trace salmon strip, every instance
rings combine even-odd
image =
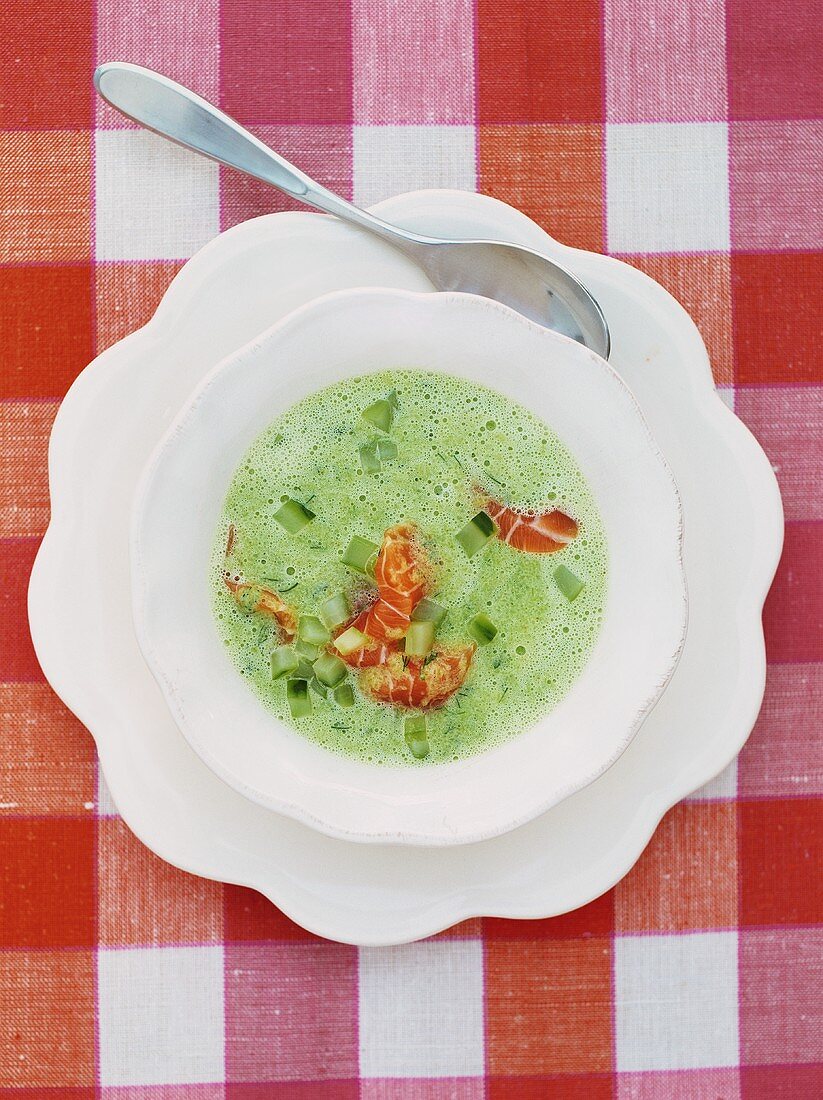
[[[410,616],[402,613],[382,599],[378,599],[363,616],[362,630],[372,638],[387,641],[396,641],[404,636],[410,622]]]
[[[386,642],[380,642],[369,640],[369,643],[362,648],[345,655],[335,651],[335,655],[352,668],[363,669],[370,668],[385,664],[393,652],[397,652],[396,646],[392,643]]]
[[[469,646],[455,645],[438,647],[427,661],[417,658],[406,658],[399,652],[390,653],[385,663],[364,669],[360,677],[360,689],[377,701],[408,709],[431,709],[442,706],[465,682],[476,647],[473,643]]]
[[[370,608],[360,629],[371,637],[385,642],[402,638],[408,627],[413,610],[430,588],[430,575],[414,524],[404,523],[388,528],[385,532],[375,567],[375,578],[379,598]]]
[[[399,644],[408,627],[413,610],[430,589],[432,578],[414,526],[408,523],[397,525],[386,530],[375,568],[378,598],[339,631],[354,627],[367,637],[361,648],[340,657],[347,665],[360,670],[359,683],[362,690],[376,701],[410,709],[428,709],[441,706],[461,687],[467,675],[476,646],[440,646],[428,660],[407,657],[399,651]]]
[[[561,550],[578,535],[578,524],[574,519],[557,509],[542,513],[519,511],[492,499],[487,499],[484,509],[498,527],[497,536],[513,548],[528,553],[551,553]]]
[[[410,616],[413,609],[426,593],[429,579],[416,529],[412,523],[402,523],[389,528],[385,531],[382,544],[375,567],[375,579],[381,599],[399,611]]]
[[[291,642],[297,634],[297,613],[281,597],[276,591],[262,586],[239,581],[226,575],[225,583],[239,605],[245,610],[263,614],[275,619],[281,629],[285,642]]]

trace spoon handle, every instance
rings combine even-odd
[[[124,115],[148,129],[208,158],[237,169],[275,187],[296,200],[373,232],[405,251],[413,252],[415,245],[427,239],[393,227],[329,191],[270,149],[232,118],[190,90],[166,77],[144,67],[113,61],[98,67],[94,75],[95,87],[101,96]]]

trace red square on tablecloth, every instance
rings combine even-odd
[[[823,253],[803,252],[777,254],[735,252],[731,258],[731,277],[735,350],[735,380],[738,384],[753,383],[823,383],[823,360],[820,354],[820,333],[823,328],[823,303],[820,292],[823,281]]]
[[[317,936],[299,926],[283,913],[267,898],[256,890],[227,883],[224,888],[224,924],[225,936],[228,941],[295,941],[324,942]]]
[[[615,1100],[615,1078],[610,1074],[587,1074],[583,1075],[567,1074],[547,1074],[542,1076],[524,1077],[492,1077],[488,1079],[487,1100],[561,1100]]]
[[[43,681],[43,675],[34,651],[28,626],[27,603],[27,593],[29,578],[40,539],[15,538],[11,539],[0,539],[0,681]]]
[[[94,1085],[95,1079],[94,959],[91,951],[46,951],[0,950],[0,1086],[38,1089],[37,1097],[48,1100],[47,1087]]]
[[[763,619],[768,659],[774,662],[809,662],[823,660],[823,585],[821,581],[821,564],[823,560],[823,523],[794,521],[786,524],[783,553],[773,585],[765,603]]]
[[[223,0],[221,7],[221,102],[224,109],[245,124],[349,123],[352,119],[352,45],[350,4],[318,4],[312,0],[294,0],[287,4],[272,4],[270,0]]]
[[[59,0],[8,0],[0,8],[0,39],[6,48],[6,56],[0,70],[0,130],[46,130],[90,127],[92,120],[92,47],[94,13],[94,0],[74,0],[68,4]]]
[[[89,132],[50,130],[0,132],[0,263],[88,262],[91,258],[92,136]]]
[[[599,125],[482,125],[478,130],[478,189],[520,209],[563,244],[602,252],[604,246],[603,225],[603,127]]]
[[[823,190],[817,157],[814,152],[823,146],[823,121],[773,120],[731,123],[729,129],[729,152],[731,240],[733,249],[768,250],[816,248],[823,244],[823,226],[817,213],[823,203]]]
[[[577,941],[490,941],[486,948],[486,1055],[488,1071],[492,1076],[608,1072],[612,1067],[612,946],[607,938],[594,938]]]
[[[58,405],[55,401],[0,401],[0,527],[0,538],[42,536],[47,526],[49,517],[49,501],[47,467],[47,453],[49,436]]]
[[[191,1083],[181,1084],[117,1086],[106,1086],[102,1093],[100,1100],[226,1100],[225,1086],[220,1082],[195,1084]]]
[[[780,486],[786,520],[823,520],[823,386],[750,386],[738,388],[735,394],[735,412],[751,430],[773,464]]]
[[[71,1086],[39,1088],[13,1088],[7,1089],[0,1086],[0,1099],[5,1100],[99,1100],[100,1092],[92,1085],[84,1087],[75,1087]],[[119,1100],[107,1093],[106,1100]]]
[[[706,345],[711,362],[715,383],[728,386],[733,380],[732,312],[730,266],[730,256],[720,253],[660,253],[656,254],[632,254],[623,258],[657,281],[684,306],[697,326]]]
[[[48,685],[36,683],[0,684],[0,727],[2,731],[3,751],[0,755],[0,788],[2,799],[8,806],[0,815],[43,814],[84,815],[95,800],[96,755],[92,738],[81,724],[65,707]]]
[[[75,265],[0,266],[0,336],[3,342],[3,368],[0,372],[0,398],[58,398],[63,396],[77,375],[92,359],[92,268],[90,264]]]
[[[691,802],[679,804],[664,817],[648,846],[630,873],[615,888],[616,930],[623,933],[717,930],[735,927],[737,918],[737,833],[734,803]]]
[[[358,1073],[357,1009],[357,949],[326,943],[255,944],[225,946],[226,1073],[228,1082],[254,1082],[341,1079],[355,1078]]]
[[[726,0],[727,58],[731,117],[760,119],[813,118],[820,114],[820,59],[823,54],[823,20],[818,5],[790,0]]]
[[[149,321],[173,278],[183,265],[180,261],[121,262],[98,262],[95,266],[94,300],[95,304],[95,354],[99,354],[108,347]]]
[[[159,858],[139,841],[120,818],[109,817],[100,820],[98,842],[98,872],[99,936],[101,944],[108,946],[194,945],[220,942],[223,934],[222,887],[220,883],[190,875]]]
[[[550,5],[537,0],[522,0],[516,5],[504,5],[494,0],[479,0],[476,14],[477,113],[479,123],[530,123],[599,122],[603,120],[601,33],[601,8],[597,0],[555,0]]]
[[[53,817],[39,818],[7,818],[0,825],[0,881],[2,885],[2,907],[0,911],[0,947],[31,947],[46,948],[91,946],[95,943],[96,930],[94,888],[95,823],[91,811],[82,819]]]
[[[567,913],[548,918],[532,920],[520,920],[490,917],[483,919],[483,931],[487,939],[513,941],[566,940],[587,939],[593,937],[608,937],[614,930],[614,891],[609,891],[592,902]]]
[[[823,799],[781,799],[775,800],[741,801],[738,806],[739,827],[740,925],[793,925],[817,923],[823,910],[823,881],[819,872],[823,861]]]
[[[477,917],[461,921],[427,938],[432,941],[439,940],[457,940],[478,939],[482,937],[482,918]]]
[[[768,669],[764,703],[750,738],[741,752],[738,763],[738,790],[741,798],[808,796],[823,796],[823,740],[820,735],[823,724],[823,663],[770,665]]]
[[[820,988],[823,975],[823,928],[786,929],[742,930],[740,934],[739,962],[741,1062],[747,1065],[777,1063],[786,1065],[823,1062],[823,1011],[821,1007]],[[819,1094],[798,1092],[790,1095],[804,1099]],[[812,873],[819,874],[819,860]]]
[[[348,199],[352,199],[352,131],[349,125],[316,124],[286,125],[254,125],[253,130],[256,136],[305,171],[324,186]],[[304,205],[290,198],[268,185],[229,169],[222,169],[221,174],[221,230],[253,217],[281,210],[307,210]]]
[[[823,1096],[823,1061],[815,1065],[779,1065],[743,1066],[740,1070],[742,1091],[740,1100],[805,1100]]]
[[[737,1067],[724,1068],[703,1068],[620,1073],[617,1077],[616,1100],[736,1100],[740,1099],[739,1082],[739,1071]]]

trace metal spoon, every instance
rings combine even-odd
[[[154,71],[130,64],[115,62],[98,66],[93,77],[98,93],[125,116],[185,147],[270,184],[295,199],[369,231],[398,248],[420,266],[437,289],[472,293],[498,300],[548,328],[562,332],[608,359],[610,344],[609,329],[599,305],[580,282],[560,265],[531,249],[512,244],[478,240],[452,240],[422,235],[391,225],[335,195],[280,157],[227,115],[191,91]]]

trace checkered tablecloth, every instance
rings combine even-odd
[[[823,1095],[823,761],[820,756],[823,703],[823,422],[821,348],[821,0],[92,0],[7,0],[0,10],[0,392],[0,1097],[156,1100],[582,1098],[801,1100]],[[691,310],[710,349],[718,385],[762,442],[779,474],[788,522],[784,557],[765,614],[770,665],[765,708],[741,760],[705,790],[668,813],[635,870],[609,894],[569,916],[542,921],[477,920],[410,947],[360,950],[324,942],[296,927],[255,892],[198,879],[166,866],[133,838],[103,797],[91,738],[46,686],[27,635],[25,594],[29,569],[48,518],[45,446],[62,393],[95,354],[147,319],[182,260],[225,226],[287,204],[275,193],[139,132],[92,98],[92,66],[110,58],[146,63],[214,98],[295,162],[362,205],[416,187],[475,188],[517,205],[567,244],[618,254],[656,277]]]

